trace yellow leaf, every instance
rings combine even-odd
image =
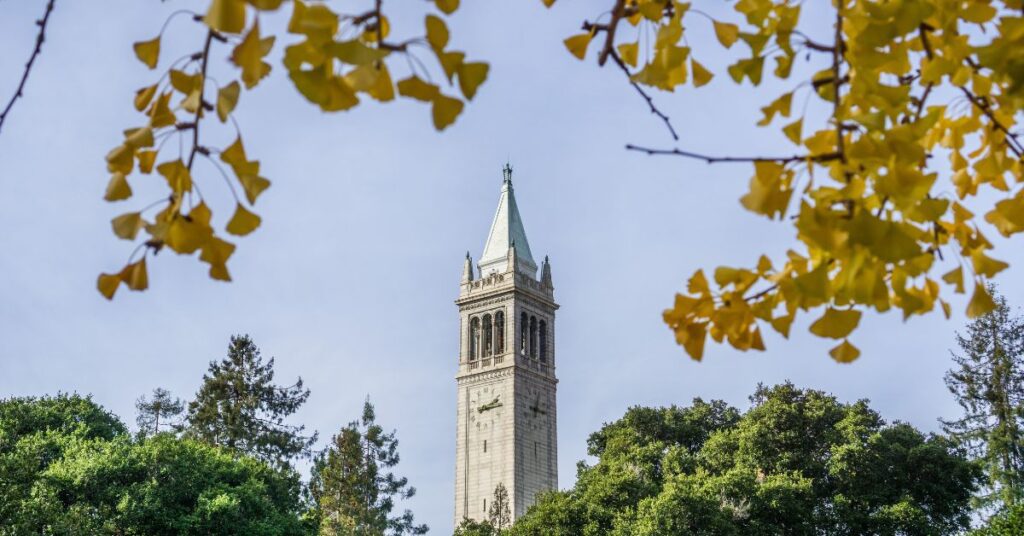
[[[441,51],[446,47],[449,40],[449,31],[442,19],[432,14],[428,14],[425,19],[426,33],[426,37],[428,42],[435,51]]]
[[[131,290],[138,291],[145,290],[148,286],[148,281],[145,256],[140,261],[126,266],[118,276]]]
[[[622,60],[627,64],[636,68],[638,56],[638,42],[632,43],[624,43],[617,46],[617,49]]]
[[[240,93],[240,86],[237,81],[233,81],[229,84],[219,89],[217,97],[216,110],[218,116],[222,122],[226,122],[226,120],[237,104]]]
[[[115,172],[112,175],[107,187],[104,200],[109,201],[114,201],[126,199],[132,195],[132,191],[126,179],[126,175],[120,172]]]
[[[261,59],[270,51],[266,41],[259,38],[259,25],[257,21],[242,41],[233,50],[231,56],[232,62],[242,69],[242,80],[248,90],[254,87],[259,81],[270,73],[272,67]],[[268,37],[270,46],[273,42],[273,37]]]
[[[444,95],[438,94],[433,101],[432,112],[433,124],[438,131],[444,130],[448,126],[452,124],[463,109],[464,105],[462,101]]]
[[[715,20],[713,23],[716,36],[722,45],[729,48],[736,42],[739,36],[739,28],[736,24],[722,22]]]
[[[698,362],[702,359],[705,342],[706,341],[707,327],[706,323],[699,323],[697,324],[687,324],[676,330],[676,338],[678,343],[682,345],[691,358]]]
[[[690,294],[699,294],[703,296],[710,296],[711,294],[710,287],[703,271],[698,269],[688,281],[687,290]]]
[[[211,264],[211,268],[216,265],[224,265],[228,259],[234,252],[235,246],[231,243],[214,236],[204,243],[199,257],[201,261]]]
[[[695,87],[700,87],[710,82],[714,75],[701,64],[691,57],[691,68],[693,75],[693,82]]]
[[[459,6],[459,0],[435,0],[435,3],[439,10],[440,10],[446,14],[450,14],[457,10]]]
[[[790,114],[793,92],[789,92],[777,98],[767,106],[760,108],[764,115],[763,119],[756,124],[759,126],[765,126],[769,124],[777,113],[787,118]]]
[[[821,318],[820,318],[810,326],[810,332],[821,337],[840,339],[844,338],[851,333],[858,324],[861,316],[861,312],[853,309],[841,310],[829,307]]]
[[[119,172],[126,175],[130,173],[134,165],[134,152],[132,148],[126,144],[122,144],[110,151],[106,157],[108,171],[113,172]]]
[[[771,326],[784,337],[788,338],[790,328],[794,319],[794,315],[787,315],[771,319]]]
[[[160,50],[160,36],[151,40],[138,42],[134,43],[133,47],[137,58],[151,69],[155,68],[157,64]]]
[[[235,141],[221,152],[220,159],[231,166],[235,170],[236,174],[240,174],[239,170],[244,169],[249,163],[247,159],[241,138],[238,136]]]
[[[829,352],[831,357],[839,363],[849,363],[857,359],[860,355],[860,351],[846,340],[845,339],[842,343],[834,348]]]
[[[338,42],[331,43],[325,50],[334,57],[345,63],[353,65],[368,65],[380,61],[389,55],[389,50],[377,48],[367,46],[357,39],[348,41]]]
[[[193,208],[188,214],[190,220],[202,227],[209,227],[212,215],[212,214],[205,202],[201,202]]]
[[[425,102],[433,102],[439,93],[438,87],[433,84],[427,83],[415,76],[402,80],[397,83],[399,94]]]
[[[941,276],[943,281],[951,285],[955,285],[955,293],[964,293],[964,280],[962,267],[958,267]]]
[[[784,127],[782,130],[786,137],[795,144],[800,145],[802,140],[802,118]]]
[[[971,258],[975,273],[983,276],[987,278],[992,278],[998,273],[1009,267],[1007,263],[986,256],[982,250],[978,249],[971,253]]]
[[[243,0],[212,0],[204,20],[209,27],[216,30],[228,33],[239,33],[244,29],[246,16],[245,9],[245,4]]]
[[[270,186],[270,181],[262,177],[255,175],[239,175],[238,178],[244,189],[247,198],[250,204],[254,204],[257,198],[264,190]]]
[[[239,203],[236,206],[236,210],[226,227],[226,231],[237,236],[243,236],[248,234],[255,230],[260,224],[261,220],[259,216],[251,212]]]
[[[201,76],[199,73],[189,74],[177,69],[172,69],[169,74],[170,83],[173,88],[182,93],[187,95],[200,88],[201,84]]]
[[[192,190],[192,184],[190,172],[180,159],[175,161],[165,162],[157,166],[157,171],[164,176],[169,186],[173,192],[180,194]]]
[[[171,110],[169,106],[169,101],[171,96],[171,92],[167,92],[159,96],[150,108],[148,114],[150,118],[150,127],[157,128],[174,125],[177,120],[175,115]]]
[[[156,92],[157,88],[156,84],[137,90],[134,102],[136,110],[141,111],[145,109],[148,106]]]
[[[375,84],[367,90],[368,95],[381,102],[385,102],[393,100],[395,96],[394,87],[389,71],[386,64],[382,62],[376,68],[378,72]]]
[[[125,138],[125,145],[135,149],[147,147],[152,147],[154,144],[154,139],[151,128],[147,126],[139,128],[129,129],[124,132]]]
[[[973,295],[968,305],[966,313],[969,318],[976,318],[990,312],[995,309],[996,305],[986,288],[981,283],[977,283],[975,287]]]
[[[555,0],[541,0],[544,5],[549,8],[555,3]]]
[[[120,238],[127,240],[134,240],[142,227],[143,223],[140,212],[133,212],[123,214],[114,218],[111,222],[114,234]]]
[[[167,246],[177,253],[184,254],[192,254],[204,244],[212,236],[212,230],[200,221],[190,218],[176,217],[167,228],[165,239]],[[206,217],[205,210],[200,210],[196,216]]]
[[[100,274],[97,281],[97,287],[100,293],[109,300],[111,300],[121,282],[121,278],[116,274]]]
[[[585,33],[570,37],[564,40],[564,43],[567,49],[576,57],[581,60],[584,59],[587,48],[593,36],[593,33]]]
[[[462,63],[458,68],[458,78],[459,86],[466,99],[470,100],[474,97],[479,86],[486,80],[489,70],[489,64],[481,62],[471,62],[469,63]]]

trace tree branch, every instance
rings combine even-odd
[[[735,157],[729,156],[723,157],[706,155],[678,149],[655,149],[628,144],[625,149],[645,153],[649,155],[673,155],[702,160],[709,164],[720,163],[736,163],[765,162],[788,163],[810,161],[820,163],[840,159],[842,155],[837,152],[814,155],[796,155],[785,157]]]
[[[674,140],[678,140],[679,138],[668,116],[659,110],[653,102],[653,98],[643,90],[637,82],[633,81],[628,68],[617,53],[613,52],[609,55],[626,75],[631,85],[645,100],[650,108],[651,113],[660,118],[665,124]]]
[[[201,104],[203,101],[203,93],[205,89],[205,85],[207,68],[211,43],[214,38],[214,32],[211,28],[208,32],[205,42],[202,54],[200,95],[199,96],[200,104],[196,109],[193,130],[193,141],[187,165],[187,167],[191,172],[196,154],[200,152],[199,138],[200,130],[200,121],[203,108]]]
[[[53,11],[55,0],[49,0],[46,6],[43,18],[36,21],[39,28],[34,49],[27,63],[19,84],[15,92],[0,115],[0,130],[2,130],[3,123],[18,98],[23,96],[23,91],[33,65],[38,55],[40,54],[42,45],[45,40],[45,32],[51,12]]]

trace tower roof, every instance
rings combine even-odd
[[[515,198],[511,180],[512,167],[507,164],[503,170],[504,176],[498,205],[479,264],[481,275],[496,271],[506,271],[509,249],[514,247],[517,269],[534,276],[537,266],[533,259],[522,221]]]

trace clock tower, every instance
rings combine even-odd
[[[497,210],[476,270],[467,252],[457,304],[460,314],[460,348],[456,380],[458,385],[456,454],[455,525],[464,519],[487,520],[499,484],[507,490],[509,511],[513,520],[525,513],[540,492],[557,488],[557,458],[555,348],[554,327],[557,305],[554,301],[550,264],[545,256],[539,278],[513,192],[511,167],[506,164]]]

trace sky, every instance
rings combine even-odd
[[[270,54],[273,73],[252,92],[243,92],[236,114],[250,157],[258,158],[272,186],[255,205],[264,225],[237,243],[230,284],[210,280],[197,259],[165,253],[149,260],[150,289],[138,294],[121,290],[111,303],[95,290],[97,273],[118,271],[134,246],[111,235],[109,219],[160,196],[149,178],[132,178],[137,198],[116,204],[104,203],[105,155],[140,118],[131,105],[135,89],[152,83],[155,76],[134,58],[130,43],[154,37],[171,11],[203,4],[192,2],[58,0],[43,50],[24,93],[0,133],[0,397],[85,392],[132,424],[136,398],[160,386],[188,400],[195,392],[210,361],[223,358],[230,335],[249,333],[266,357],[274,356],[280,383],[302,378],[313,394],[292,420],[320,433],[322,444],[357,415],[369,395],[384,426],[397,429],[402,460],[398,469],[419,491],[406,505],[438,535],[452,530],[458,316],[455,305],[464,254],[478,259],[499,197],[502,165],[511,162],[518,203],[535,258],[550,256],[557,302],[559,485],[573,485],[576,461],[586,458],[586,436],[634,405],[688,404],[692,398],[723,399],[743,409],[757,384],[791,380],[799,386],[827,390],[846,402],[866,398],[887,418],[937,432],[937,418],[955,416],[958,408],[942,383],[966,301],[954,295],[952,319],[936,314],[903,321],[898,313],[867,313],[852,340],[863,352],[855,364],[839,365],[826,355],[833,343],[807,333],[807,319],[794,325],[790,340],[766,333],[767,352],[745,354],[710,343],[702,363],[688,359],[660,318],[695,269],[753,265],[762,252],[778,260],[795,242],[793,228],[746,213],[739,205],[751,169],[625,151],[626,142],[671,148],[672,140],[618,71],[570,57],[560,41],[606,10],[605,1],[560,2],[548,10],[538,0],[466,2],[450,22],[453,46],[491,64],[490,76],[455,124],[440,134],[432,128],[429,108],[417,102],[365,103],[350,112],[325,114],[298,95],[280,66],[283,36]],[[721,74],[706,87],[653,95],[681,135],[677,147],[714,154],[790,154],[794,150],[777,130],[758,128],[759,109],[796,82],[739,87]],[[43,3],[17,0],[0,3],[0,98],[12,93],[31,49]],[[1000,258],[1013,265],[997,279],[1011,303],[1024,303],[1024,253],[991,231]],[[202,38],[195,24],[180,16],[168,25],[161,63],[196,50]],[[686,36],[703,63],[721,70],[737,52],[722,52],[708,28],[697,25]],[[231,200],[214,168],[199,168],[195,175],[215,209],[215,224],[224,225]],[[397,35],[420,33],[423,6],[387,1]],[[828,40],[828,15],[805,3],[808,32]],[[230,128],[210,127],[203,139],[222,148],[233,140]],[[261,20],[265,32],[282,32],[287,17],[278,14]],[[229,76],[224,47],[214,50],[220,76]],[[701,6],[717,17],[721,5]]]

